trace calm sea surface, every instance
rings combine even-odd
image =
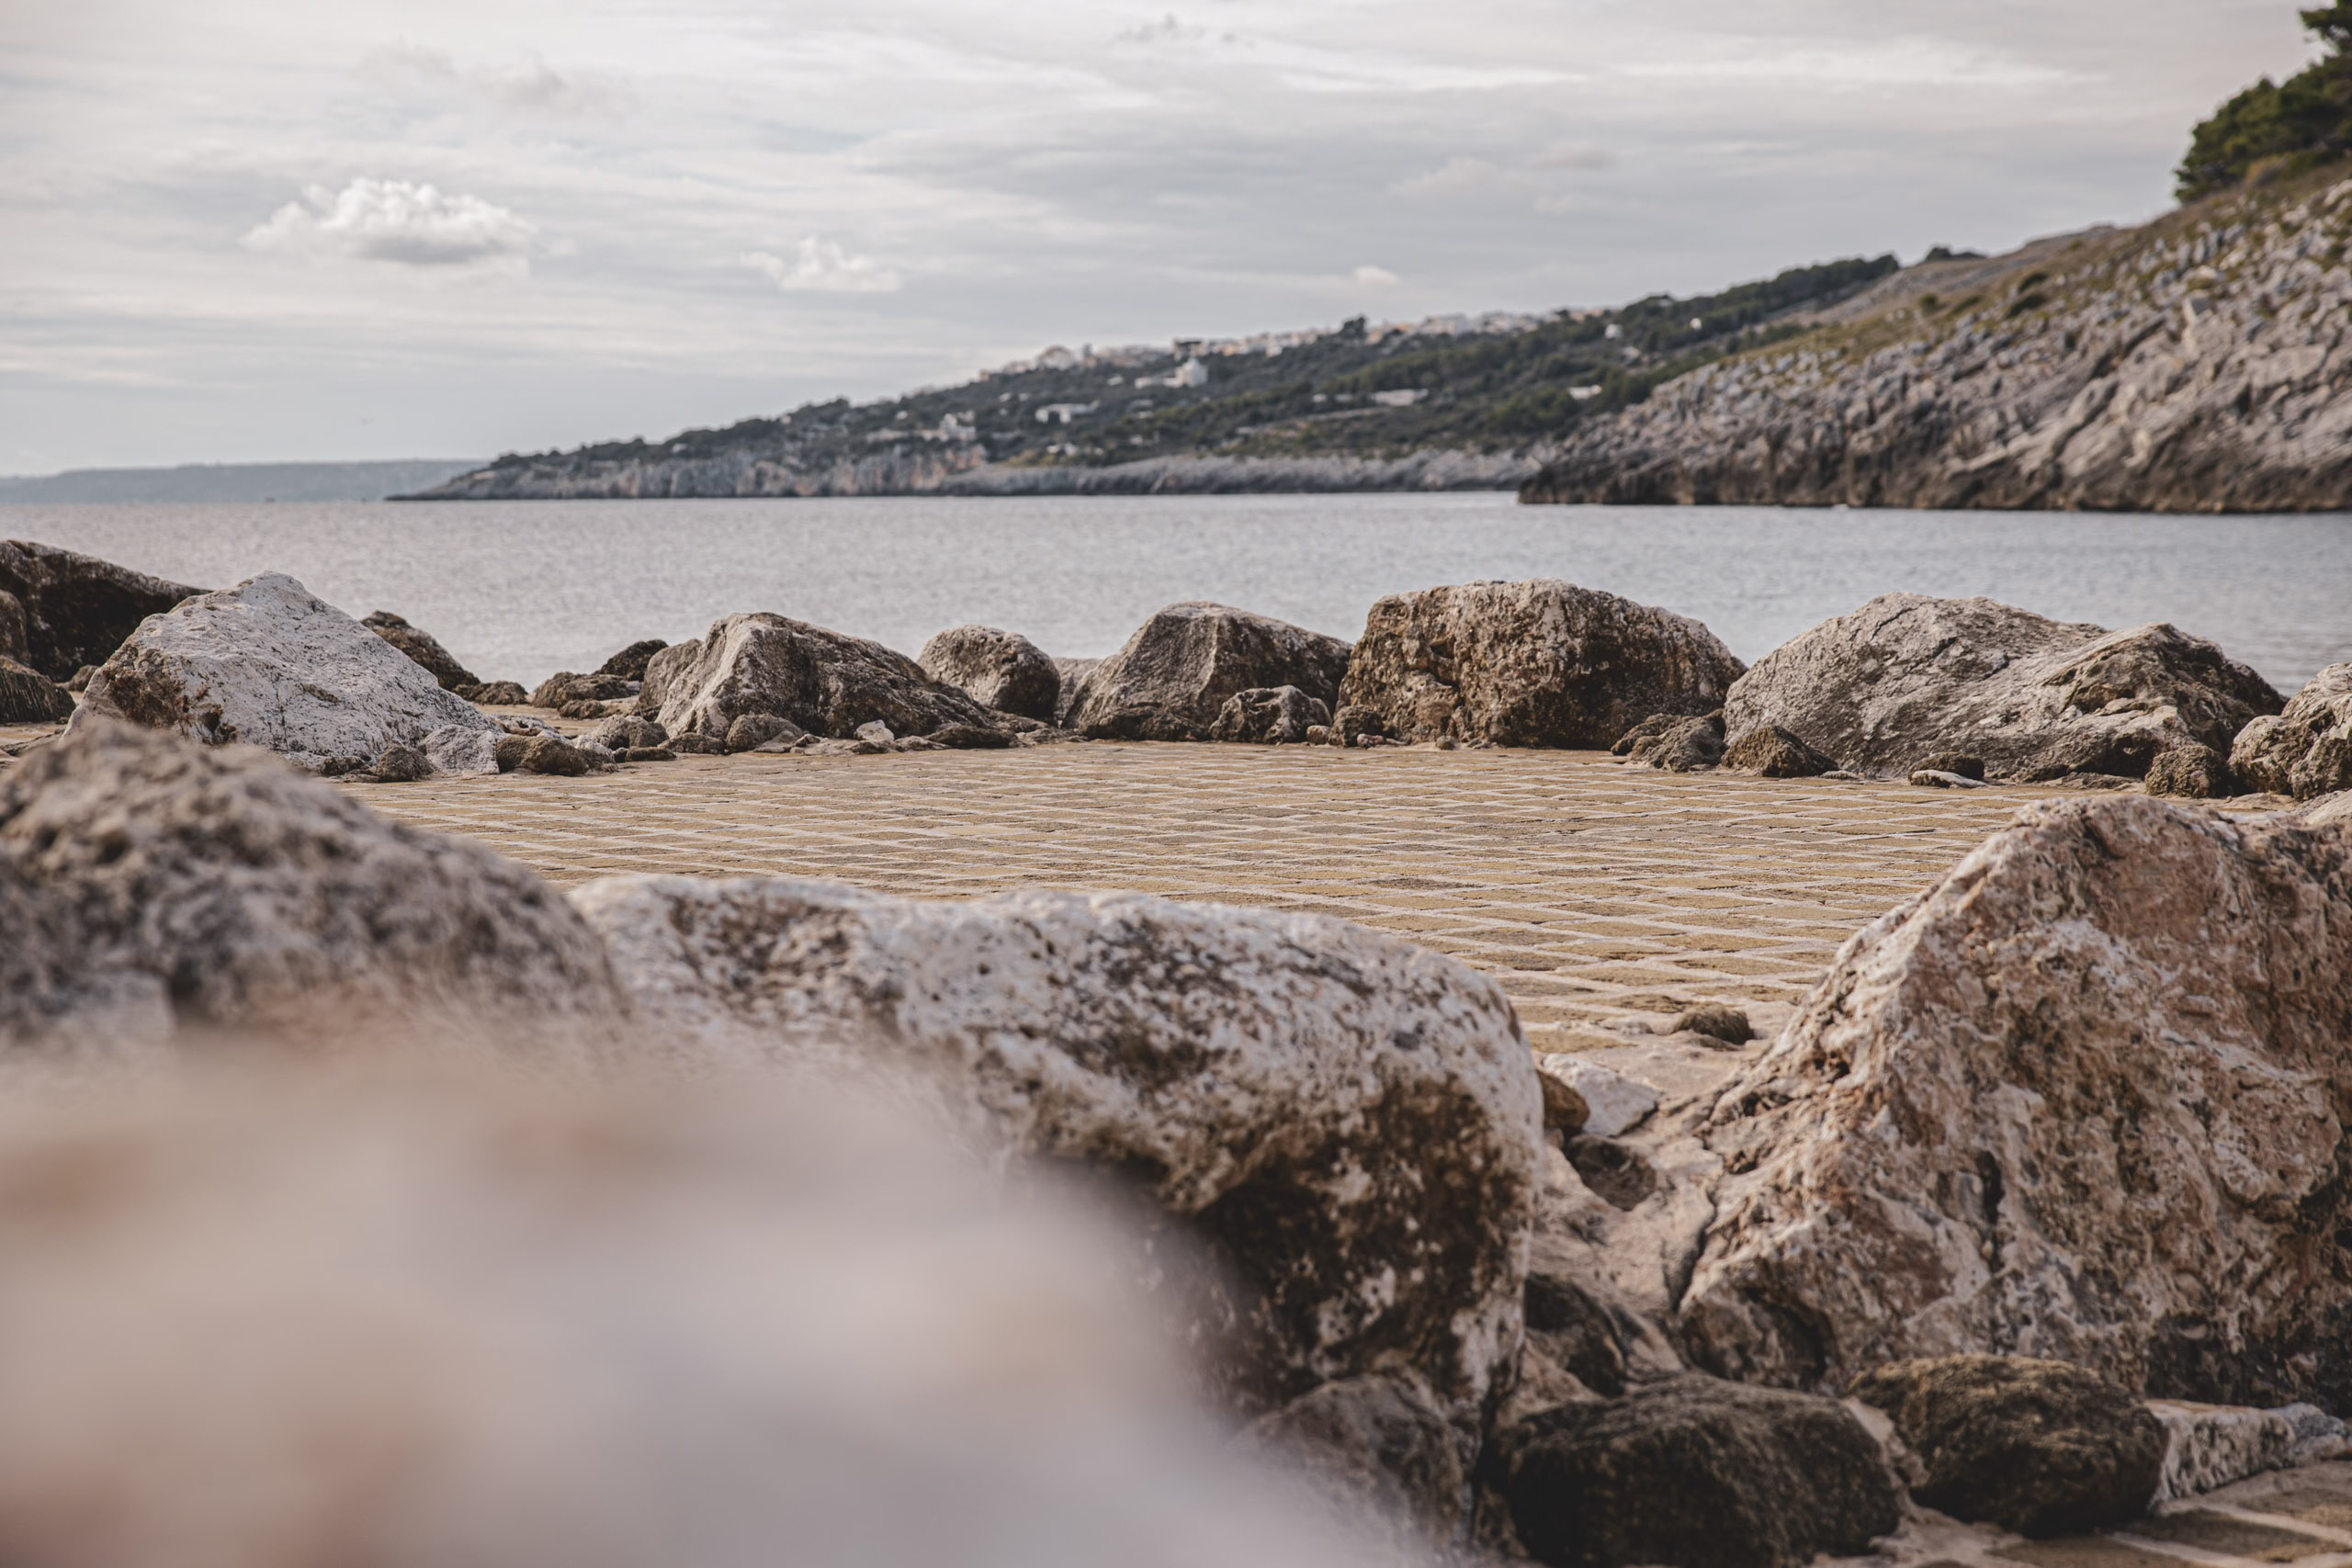
[[[1181,599],[1216,599],[1351,638],[1381,594],[1482,578],[1557,577],[1699,617],[1750,662],[1795,633],[1889,590],[1991,597],[2056,617],[2120,627],[2162,619],[2216,641],[2290,694],[2323,664],[2352,659],[2352,513],[2261,518],[1793,510],[1520,507],[1506,494],[1286,496],[243,505],[0,505],[0,536],[40,539],[209,588],[277,569],[355,615],[390,608],[432,632],[482,677],[534,682],[558,669],[588,670],[631,639],[697,636],[727,612],[769,610],[874,638],[910,653],[939,628],[972,621],[1014,629],[1060,656],[1108,654],[1154,608]]]

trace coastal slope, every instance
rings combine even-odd
[[[2211,512],[2312,511],[2352,507],[2352,357],[2346,342],[2352,291],[2344,254],[2352,228],[2352,181],[2335,169],[2206,199],[2135,230],[2105,229],[2039,242],[2006,257],[1913,266],[1847,303],[1804,339],[1721,359],[1657,388],[1645,402],[1564,431],[1558,453],[1520,492],[1533,502],[1772,504]]]
[[[1555,452],[1561,430],[1639,400],[1656,385],[1724,354],[1799,335],[1827,310],[1896,271],[1894,256],[1808,265],[1699,298],[1657,294],[1613,310],[1444,318],[1374,325],[1359,317],[1332,328],[1077,352],[1059,347],[961,384],[858,405],[842,399],[657,441],[625,440],[538,454],[509,454],[411,499],[463,500],[918,494],[1003,494],[1516,489]]]

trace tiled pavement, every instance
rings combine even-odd
[[[1499,976],[1539,1044],[1581,1049],[1624,1043],[1599,1027],[1674,1011],[1695,999],[1728,999],[1771,1018],[1812,986],[1852,930],[1928,885],[2039,790],[1929,791],[1903,785],[1665,774],[1589,753],[1094,743],[1030,750],[833,758],[752,755],[639,764],[585,779],[509,776],[351,787],[384,814],[482,840],[562,882],[632,871],[815,875],[907,896],[956,898],[1027,886],[1150,891],[1170,897],[1331,913],[1406,936]]]

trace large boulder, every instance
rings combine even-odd
[[[322,1040],[353,1038],[373,1025],[540,1042],[552,1051],[582,1052],[622,1007],[601,942],[567,903],[535,874],[469,842],[382,821],[341,791],[248,748],[209,749],[149,730],[105,722],[81,725],[0,777],[0,1055],[15,1058],[132,1054],[208,1033],[281,1031]]]
[[[1148,1310],[1101,1260],[1120,1239],[1069,1205],[1014,1201],[970,1162],[853,1094],[735,1082],[701,1093],[621,1093],[492,1070],[373,1073],[186,1073],[139,1091],[7,1098],[0,1111],[0,1510],[13,1562],[129,1568],[699,1568],[786,1562],[908,1568],[959,1563],[1047,1568],[1132,1560],[1157,1568],[1398,1568],[1428,1558],[1369,1552],[1216,1440]]]
[[[1715,1101],[1704,1135],[1725,1172],[1712,1191],[1712,1219],[1680,1303],[1679,1337],[1698,1364],[1742,1380],[1836,1389],[1888,1360],[1972,1352],[2040,1356],[2086,1367],[2144,1393],[2231,1404],[2352,1404],[2352,1258],[2337,1239],[2352,1225],[2351,1140],[2352,1078],[2352,820],[2231,819],[2204,807],[2121,795],[2030,805],[1943,879],[1858,933],[1772,1046]]]
[[[2140,778],[2163,751],[2200,743],[2222,753],[2250,718],[2279,711],[2279,696],[2253,671],[2226,658],[2216,646],[2162,623],[2114,633],[2088,624],[2060,623],[1984,598],[1951,599],[1893,592],[1801,634],[1766,656],[1732,687],[1725,705],[1726,728],[1735,743],[1759,727],[1779,727],[1851,771],[1877,776],[1906,776],[1940,752],[1981,759],[1987,779],[2036,782],[2081,773]]]
[[[1208,739],[1229,698],[1246,691],[1294,686],[1309,697],[1330,705],[1349,667],[1350,646],[1342,640],[1256,614],[1201,601],[1170,605],[1152,615],[1118,651],[1088,674],[1083,694],[1068,723],[1096,739],[1196,741]]]
[[[0,654],[0,724],[59,723],[70,717],[76,707],[73,694],[65,688],[14,659]]]
[[[1904,1361],[1875,1370],[1855,1383],[1853,1396],[1885,1411],[1921,1473],[1909,1488],[1916,1501],[1965,1521],[1987,1521],[2030,1538],[2078,1533],[2131,1521],[2145,1513],[2159,1486],[2166,1454],[2166,1430],[2138,1397],[2106,1377],[2061,1362],[2021,1357],[1968,1355]]]
[[[361,623],[434,676],[439,686],[453,693],[483,684],[478,677],[463,666],[431,635],[391,612],[379,610],[363,618]]]
[[[1514,746],[1608,749],[1637,723],[1653,715],[1703,716],[1724,705],[1724,694],[1745,668],[1700,622],[1553,579],[1513,582],[1482,581],[1380,599],[1372,608],[1337,701],[1374,710],[1389,738],[1414,742],[1448,737]]]
[[[225,591],[198,596],[141,624],[91,680],[73,725],[108,717],[174,731],[211,745],[239,742],[264,747],[309,772],[341,773],[363,770],[393,747],[423,749],[446,772],[492,773],[497,725],[473,705],[441,688],[423,668],[390,643],[282,574],[267,573]]]
[[[986,706],[1045,721],[1055,719],[1062,682],[1055,660],[1023,637],[991,627],[967,625],[948,628],[927,640],[916,660],[931,679],[961,688]]]
[[[865,724],[881,722],[898,738],[1001,728],[992,712],[958,687],[934,681],[916,662],[880,645],[769,613],[733,615],[716,622],[705,638],[672,645],[650,660],[637,711],[655,717],[673,737],[695,734],[723,741],[736,720],[751,714],[773,716],[813,735],[850,739]]]
[[[2352,661],[2324,667],[2277,715],[2253,718],[2227,749],[2231,771],[2253,788],[2304,799],[2352,788]]]
[[[1294,744],[1306,742],[1310,728],[1328,726],[1331,717],[1328,705],[1294,686],[1242,691],[1227,700],[1209,733],[1210,740],[1263,744]]]
[[[6,653],[58,683],[67,682],[84,666],[102,664],[147,616],[163,613],[201,591],[42,543],[0,540],[0,598],[14,599],[24,624],[22,653]],[[0,619],[15,619],[0,604]]]
[[[1620,1399],[1564,1404],[1506,1427],[1496,1435],[1487,1466],[1521,1544],[1536,1561],[1560,1568],[1799,1568],[1817,1555],[1859,1556],[1900,1523],[1900,1496],[1875,1442],[1856,1416],[1835,1400],[1693,1375],[1635,1390]]]
[[[639,1016],[723,1062],[849,1057],[927,1081],[989,1144],[1107,1173],[1143,1195],[1214,1263],[1198,1333],[1222,1391],[1243,1414],[1265,1415],[1340,1379],[1381,1376],[1435,1411],[1469,1452],[1517,1358],[1542,1100],[1529,1052],[1510,1005],[1492,981],[1429,951],[1323,917],[1181,905],[1146,897],[1032,892],[967,903],[920,903],[799,880],[628,876],[589,883],[571,897],[608,943]]]
[[[662,639],[652,638],[635,641],[617,651],[602,663],[594,673],[601,676],[614,677],[631,682],[642,682],[650,659],[668,646]]]

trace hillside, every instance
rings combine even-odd
[[[344,462],[182,465],[177,467],[76,469],[48,476],[0,478],[0,503],[232,503],[372,501],[437,482],[478,467],[478,460],[413,459]]]
[[[1725,356],[1657,389],[1639,405],[1566,431],[1555,458],[1521,492],[1529,502],[1827,504],[2165,511],[2302,511],[2352,507],[2352,359],[2346,340],[2352,286],[2345,252],[2352,232],[2352,183],[2340,164],[2205,198],[2134,231],[2100,230],[2039,243],[1991,262],[1941,262],[1908,269],[1845,303],[1802,340]]]
[[[1509,488],[1530,476],[1564,432],[1641,401],[1656,385],[1721,356],[1804,333],[1822,311],[1896,271],[1893,256],[1791,269],[1773,278],[1690,299],[1657,295],[1611,311],[1567,312],[1494,331],[1458,321],[1383,331],[1358,320],[1327,332],[1281,334],[1238,344],[1172,344],[1167,348],[1048,355],[960,386],[858,406],[842,400],[652,443],[637,440],[501,459],[427,490],[415,500],[1082,491]]]

